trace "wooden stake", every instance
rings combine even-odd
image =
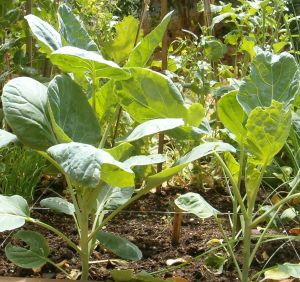
[[[172,245],[178,245],[180,240],[181,231],[181,227],[183,216],[182,210],[176,206],[175,207],[175,212],[173,222],[172,240]]]

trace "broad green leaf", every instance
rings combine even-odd
[[[126,16],[122,21],[115,25],[116,34],[114,40],[105,44],[104,45],[104,52],[117,63],[120,64],[126,60],[134,47],[136,37],[139,27],[139,21],[132,16]]]
[[[247,114],[257,107],[267,107],[271,106],[272,100],[275,100],[283,103],[285,107],[291,105],[299,92],[300,80],[300,74],[297,63],[293,56],[286,52],[276,55],[269,52],[264,52],[260,51],[253,61],[250,70],[250,78],[246,79],[240,88],[237,98],[239,102]]]
[[[131,198],[134,192],[134,188],[126,188],[112,187],[111,189],[111,193],[107,200],[106,201],[105,205],[105,209],[115,209],[124,204]]]
[[[66,5],[62,4],[58,10],[59,20],[60,32],[61,34],[68,44],[68,45],[80,48],[86,50],[100,52],[95,42],[91,38],[85,28],[81,20],[73,14],[72,10]]]
[[[187,108],[185,105],[181,94],[174,84],[170,79],[163,75],[148,69],[138,68],[131,68],[130,71],[133,77],[130,79],[116,82],[115,90],[122,106],[131,116],[137,122],[142,123],[149,120],[161,118],[187,118]]]
[[[73,215],[75,212],[74,205],[71,203],[70,203],[65,199],[58,197],[50,197],[43,199],[40,203],[41,207],[49,208],[50,209],[59,213],[63,213],[69,215]]]
[[[49,254],[49,249],[48,244],[45,238],[40,234],[36,232],[22,230],[17,232],[14,236],[14,238],[23,241],[28,245],[29,249],[19,246],[15,246],[10,243],[6,246],[5,251],[7,258],[12,262],[20,267],[29,269],[36,268],[40,268],[47,263],[48,259],[47,258]]]
[[[205,263],[206,265],[215,269],[217,270],[213,272],[215,275],[219,275],[222,274],[224,266],[227,261],[226,257],[214,254],[211,254],[205,258]]]
[[[183,119],[179,118],[167,118],[163,119],[156,119],[147,121],[137,126],[126,138],[123,138],[119,141],[131,142],[135,141],[144,137],[147,136],[164,131],[176,128],[177,127],[182,126],[184,123]]]
[[[171,19],[173,12],[170,12],[164,17],[159,25],[142,39],[138,45],[134,48],[130,54],[128,61],[125,66],[128,67],[145,67],[145,66],[154,52],[155,48],[157,48],[160,43],[161,42],[168,25]]]
[[[67,75],[57,75],[50,83],[48,89],[48,97],[49,103],[54,120],[56,125],[73,141],[85,143],[93,145],[98,145],[101,138],[99,124],[97,119],[85,95],[79,86]],[[63,140],[59,141],[63,143]]]
[[[120,269],[114,269],[111,271],[111,275],[114,281],[117,282],[130,282],[134,277],[134,270],[132,269],[124,269],[126,270]]]
[[[4,130],[0,129],[0,148],[6,147],[7,146],[12,143],[17,143],[18,141],[17,136],[11,133]]]
[[[129,260],[137,261],[142,259],[142,254],[139,248],[135,245],[129,241],[112,233],[108,232],[104,232],[102,231],[97,233],[96,237],[98,241],[99,241],[101,245],[108,249],[116,255],[124,259]]]
[[[92,51],[88,51],[75,47],[70,46],[66,46],[59,49],[51,54],[50,58],[53,64],[58,66],[62,70],[69,73],[84,74],[88,73],[91,76],[95,78],[109,78],[118,80],[127,79],[130,77],[130,72],[121,68],[115,63],[111,61],[105,60],[101,55],[96,53]]]
[[[196,160],[215,152],[221,153],[222,152],[236,152],[235,148],[229,144],[221,142],[209,142],[200,145],[196,147],[190,152],[184,156],[174,163],[172,167],[166,169],[161,172],[151,176],[146,180],[146,187],[155,187],[161,184],[169,179],[180,171],[190,163]]]
[[[240,172],[240,168],[239,164],[234,157],[230,152],[225,152],[224,154],[224,158],[225,162],[233,177],[237,184],[238,181],[239,173]]]
[[[130,168],[137,166],[143,166],[160,163],[167,161],[167,157],[163,155],[159,154],[154,154],[150,155],[143,155],[135,156],[131,157],[122,163]]]
[[[237,100],[237,91],[233,91],[221,97],[218,103],[217,108],[218,117],[225,126],[227,128],[234,134],[237,142],[241,145],[246,136],[246,130],[244,124],[246,119],[246,115],[243,109],[240,105]]]
[[[29,25],[34,36],[37,40],[41,48],[41,51],[45,53],[49,56],[53,51],[57,50],[62,47],[62,43],[60,34],[49,24],[38,17],[34,15],[31,14],[26,16],[25,17]]]
[[[203,106],[201,104],[197,103],[194,103],[188,108],[186,122],[187,124],[195,127],[199,127],[202,121],[205,116],[205,110]]]
[[[28,205],[25,199],[20,196],[16,195],[12,196],[6,196],[0,195],[0,232],[6,231],[13,230],[20,227],[24,225],[25,223],[26,218],[29,217],[30,213]]]
[[[213,39],[208,39],[210,40],[205,40],[204,45],[204,56],[208,59],[212,61],[216,61],[222,58],[227,51],[227,46],[224,44],[219,40]]]
[[[242,45],[241,43],[240,50],[242,51],[246,51],[249,55],[252,61],[255,56],[256,56],[255,45],[255,38],[244,36],[243,35],[242,41]]]
[[[124,142],[124,143],[119,144],[119,145],[114,147],[110,149],[103,149],[107,152],[117,160],[119,161],[123,161],[129,158],[130,157],[132,152],[134,148],[134,146],[129,143]]]
[[[134,186],[134,173],[126,166],[122,163],[116,160],[108,153],[103,150],[94,147],[90,145],[73,142],[71,143],[56,145],[48,149],[48,153],[57,161],[65,173],[68,175],[75,186],[79,186],[85,188],[95,188],[99,185],[101,180],[112,186],[126,187],[130,187]]]
[[[47,109],[47,88],[42,84],[37,81],[27,77],[19,77],[10,81],[4,86],[2,98],[3,108],[6,120],[20,141],[31,148],[42,151],[57,143],[57,141],[52,129],[50,118]]]
[[[265,271],[264,276],[265,274],[265,279],[280,280],[286,279],[291,277],[296,278],[300,278],[300,264],[297,264],[285,263],[269,270]]]
[[[215,209],[208,203],[205,200],[202,196],[196,193],[190,192],[180,196],[175,200],[175,204],[182,210],[194,214],[200,218],[204,219],[218,214],[219,212]]]
[[[245,172],[245,185],[247,196],[248,202],[253,202],[256,198],[260,183],[258,183],[258,179],[259,179],[261,173],[256,164],[254,159],[250,157],[248,157]]]
[[[246,145],[249,152],[254,156],[256,161],[261,164],[269,164],[272,160],[275,155],[280,151],[284,144],[289,134],[290,129],[291,125],[291,112],[284,109],[284,105],[276,101],[273,101],[272,105],[266,108],[258,107],[251,112],[247,121],[246,128],[247,128]]]
[[[96,114],[99,120],[102,121],[110,120],[113,117],[117,107],[118,103],[118,101],[116,95],[114,95],[114,81],[110,80],[101,87],[98,90],[95,94],[95,99],[96,97],[95,104],[95,108]],[[91,97],[90,102],[90,104],[93,104],[93,100]]]

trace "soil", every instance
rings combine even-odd
[[[174,208],[173,203],[177,195],[190,191],[190,188],[169,188],[163,191],[163,195],[149,194],[135,203],[117,217],[105,228],[130,240],[140,248],[143,254],[143,259],[138,262],[129,262],[125,265],[111,260],[115,258],[111,253],[98,247],[93,253],[91,261],[109,260],[101,263],[91,264],[90,273],[91,280],[102,281],[109,281],[111,269],[125,269],[130,268],[138,272],[142,270],[149,272],[164,271],[156,274],[162,278],[181,277],[191,282],[198,281],[238,281],[233,265],[228,259],[221,274],[216,274],[216,269],[208,268],[204,262],[205,257],[197,259],[183,267],[168,269],[167,261],[171,259],[181,259],[181,261],[189,261],[193,258],[202,254],[213,246],[208,242],[213,239],[223,239],[214,220],[210,219],[201,220],[191,215],[184,215],[182,225],[180,241],[178,245],[172,245],[172,222],[173,216],[172,212]],[[51,250],[50,257],[56,263],[62,262],[63,267],[67,272],[78,273],[80,269],[80,261],[76,254],[68,247],[64,241],[53,234],[32,224],[26,224],[23,228],[41,232],[47,239]],[[67,278],[52,266],[47,264],[41,270],[34,270],[22,269],[7,261],[4,252],[5,245],[11,240],[12,233],[7,232],[0,234],[0,276],[59,278]],[[78,243],[78,238],[72,217],[55,214],[47,210],[33,209],[32,216],[56,227],[74,241]],[[200,192],[215,208],[224,213],[230,211],[231,207],[230,199],[222,189],[212,189],[205,192]],[[294,251],[286,244],[284,249],[274,256],[272,262],[277,263],[290,262],[298,262],[296,256],[293,258]],[[261,268],[261,260],[271,255],[278,248],[278,244],[270,244],[265,248],[259,251],[256,261],[253,265],[252,273]],[[223,218],[222,224],[225,232],[229,233],[230,227],[226,214]],[[300,245],[296,243],[295,247],[299,249]],[[222,250],[217,253],[222,255]],[[242,260],[241,254],[238,260]]]

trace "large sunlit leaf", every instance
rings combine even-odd
[[[28,215],[30,214],[28,205],[25,199],[20,196],[16,195],[12,196],[6,196],[0,195],[0,232],[11,230],[18,228],[24,225],[26,218],[30,216]]]
[[[75,209],[73,204],[69,202],[65,199],[58,197],[49,197],[49,198],[42,199],[40,203],[41,207],[42,207],[48,208],[54,211],[59,213],[63,213],[68,215],[72,215],[75,213]]]
[[[276,55],[269,52],[264,52],[260,51],[253,61],[250,70],[250,78],[245,80],[245,81],[241,86],[237,97],[239,102],[247,114],[257,107],[270,107],[273,99],[274,100],[284,103],[285,107],[291,105],[299,91],[300,83],[300,74],[296,60],[292,55],[286,52]]]
[[[139,21],[132,16],[126,16],[122,21],[115,25],[116,34],[114,40],[105,44],[104,47],[104,52],[117,63],[120,64],[126,60],[134,47],[135,41],[137,34],[139,26]]]
[[[124,187],[130,187],[134,186],[134,174],[127,166],[120,162],[115,160],[110,154],[105,151],[86,144],[73,142],[69,143],[56,145],[48,149],[48,153],[57,161],[64,171],[70,178],[74,185],[82,187],[95,188],[99,185],[101,180],[113,186]]]
[[[152,55],[154,51],[158,46],[162,40],[162,39],[172,16],[173,12],[171,12],[166,15],[158,26],[152,31],[144,37],[131,53],[129,57],[127,64],[126,62],[126,67],[145,67],[145,66],[149,60]]]
[[[120,144],[110,149],[103,149],[111,155],[117,160],[119,161],[123,161],[127,159],[131,156],[132,151],[134,150],[134,146],[132,144],[124,142],[125,143],[120,143]]]
[[[140,123],[142,123],[149,120],[161,118],[187,118],[187,108],[185,105],[181,94],[174,84],[170,79],[163,75],[148,69],[138,68],[131,68],[130,71],[133,77],[130,79],[116,82],[115,90],[122,106],[131,116],[135,120]]]
[[[224,125],[234,134],[236,139],[239,144],[242,144],[246,136],[246,130],[244,126],[245,118],[246,120],[246,115],[243,109],[240,105],[237,100],[237,91],[233,91],[223,96],[218,102],[217,111],[219,118]]]
[[[272,106],[266,108],[258,107],[251,112],[247,121],[246,127],[247,129],[247,136],[246,145],[249,151],[254,157],[256,161],[262,164],[269,164],[275,155],[280,151],[284,144],[289,134],[290,129],[291,125],[291,112],[284,109],[284,105],[276,101],[273,101]]]
[[[175,200],[175,204],[182,210],[194,214],[198,217],[203,219],[204,218],[208,218],[214,215],[217,215],[218,211],[212,207],[209,203],[207,203],[203,197],[196,193],[190,192],[180,196]]]
[[[57,75],[50,83],[48,89],[48,97],[51,110],[55,124],[72,140],[78,142],[90,144],[95,146],[99,144],[101,138],[99,124],[97,119],[85,95],[79,86],[67,75]]]
[[[53,132],[49,115],[47,109],[47,87],[37,81],[27,77],[19,77],[10,81],[4,86],[2,98],[3,107],[5,118],[15,134],[16,134],[19,140],[26,145],[34,149],[40,150],[44,150],[57,143],[56,138]]]
[[[50,58],[53,64],[58,66],[62,71],[70,73],[77,73],[82,75],[86,73],[93,77],[98,78],[109,78],[118,80],[127,79],[131,76],[129,72],[121,68],[115,63],[111,61],[105,60],[101,55],[96,53],[92,51],[88,51],[75,47],[70,46],[66,46],[59,49],[51,54]]]
[[[6,147],[7,146],[12,143],[17,143],[18,141],[17,136],[11,133],[4,130],[0,129],[0,148]]]
[[[38,17],[34,15],[28,15],[24,17],[27,21],[35,38],[36,38],[41,48],[41,51],[49,55],[54,51],[57,50],[62,47],[62,43],[60,34],[49,24]]]
[[[190,152],[186,155],[181,158],[177,161],[171,167],[166,169],[161,172],[149,177],[146,181],[146,187],[155,187],[161,184],[169,179],[180,171],[190,163],[196,160],[215,152],[234,152],[236,151],[234,147],[227,143],[219,142],[209,142],[200,145],[196,147]]]
[[[135,245],[129,241],[121,237],[109,232],[104,232],[102,231],[97,233],[96,237],[100,244],[104,246],[104,247],[108,249],[116,255],[124,259],[129,260],[137,261],[142,259],[142,254],[139,248]]]
[[[40,234],[36,232],[23,230],[17,232],[13,237],[18,240],[24,241],[29,248],[19,247],[21,246],[15,246],[10,243],[7,244],[5,251],[7,258],[12,262],[20,267],[29,269],[36,268],[40,268],[47,263],[47,258],[49,254],[49,249],[48,244],[45,238]]]
[[[99,50],[96,44],[89,35],[80,19],[74,15],[71,9],[67,5],[63,4],[59,7],[58,12],[59,18],[60,32],[63,37],[66,41],[68,45],[80,48],[85,50],[92,51],[99,51]]]
[[[131,187],[127,188],[111,187],[111,192],[105,203],[105,209],[115,209],[124,204],[131,198],[134,192],[134,188]]]
[[[146,136],[147,136],[164,131],[176,128],[177,127],[184,125],[184,123],[183,119],[179,118],[166,118],[164,119],[156,119],[148,121],[145,122],[137,126],[126,138],[123,138],[119,141],[131,142],[135,141]]]

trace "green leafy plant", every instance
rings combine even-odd
[[[266,233],[276,216],[286,203],[300,195],[297,191],[299,184],[299,174],[290,183],[290,190],[287,195],[261,214],[256,213],[255,206],[259,189],[262,183],[263,176],[276,155],[283,147],[289,135],[291,124],[291,106],[299,92],[300,78],[298,67],[294,58],[287,53],[276,55],[260,51],[255,58],[251,67],[249,78],[245,79],[239,90],[228,93],[221,98],[218,103],[218,116],[227,129],[233,134],[238,150],[238,162],[231,153],[226,153],[223,160],[217,152],[215,154],[232,186],[228,187],[233,205],[232,234],[229,238],[222,228],[222,224],[217,212],[205,202],[203,198],[196,194],[190,193],[180,196],[175,202],[183,211],[188,211],[200,217],[214,216],[217,222],[226,242],[226,247],[234,263],[240,279],[244,282],[249,281],[249,270],[258,249],[267,237]],[[252,244],[252,236],[251,231],[268,218],[271,218],[261,234],[256,238],[256,242]],[[239,241],[243,242],[243,259],[242,266],[239,265],[235,249]],[[238,227],[238,211],[241,211],[241,231]],[[245,185],[245,196],[243,192],[242,185]],[[282,69],[286,70],[283,75]]]
[[[43,52],[50,58],[51,62],[63,71],[72,75],[64,74],[55,76],[47,86],[33,79],[26,77],[18,77],[8,82],[3,89],[2,103],[5,119],[16,136],[7,133],[3,133],[8,139],[17,137],[20,142],[38,152],[64,174],[68,185],[67,190],[73,202],[58,198],[48,198],[40,202],[42,206],[73,216],[80,239],[79,247],[58,230],[47,224],[31,217],[29,206],[25,199],[19,196],[0,196],[0,231],[11,230],[21,227],[27,221],[48,229],[64,239],[80,257],[82,262],[82,280],[88,279],[89,259],[92,251],[98,243],[124,259],[140,260],[142,255],[138,247],[118,236],[100,230],[121,210],[140,197],[178,172],[196,158],[216,152],[233,151],[232,146],[221,142],[202,144],[170,168],[147,178],[139,191],[132,197],[135,187],[135,167],[151,165],[167,161],[164,155],[144,155],[132,156],[132,146],[128,143],[163,131],[170,132],[177,130],[193,131],[200,125],[204,112],[203,108],[199,103],[188,107],[179,91],[170,79],[145,67],[153,52],[161,40],[171,16],[169,13],[156,28],[139,42],[131,52],[123,68],[114,62],[106,60],[77,17],[73,16],[70,9],[63,4],[59,9],[60,32],[56,31],[52,26],[33,15],[26,16],[28,23]],[[28,245],[29,249],[19,248],[10,244],[6,247],[6,254],[11,261],[23,267],[38,268],[49,262],[47,245],[40,235],[33,234],[31,240],[28,233],[17,233],[16,237]],[[122,106],[139,125],[130,133],[117,140],[117,146],[111,146],[107,141],[116,118],[102,113],[115,105]],[[107,210],[113,206],[115,210],[107,216]],[[101,87],[101,79],[109,80]],[[84,81],[89,83],[91,87],[84,83],[79,86]],[[24,258],[29,251],[30,257]]]

